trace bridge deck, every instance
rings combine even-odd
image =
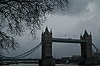
[[[86,41],[85,40],[75,39],[66,39],[58,38],[54,38],[53,37],[52,42],[56,42],[69,43],[85,43]]]

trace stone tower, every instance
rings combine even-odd
[[[55,60],[52,55],[52,31],[49,32],[48,28],[46,26],[45,32],[42,33],[42,43],[43,41],[42,48],[42,58],[39,63],[39,66],[55,66]]]
[[[84,63],[85,65],[89,65],[96,64],[96,60],[93,56],[92,49],[92,35],[91,34],[89,35],[85,29],[84,35],[82,36],[81,34],[80,38],[81,40],[85,40],[86,42],[85,43],[81,43],[81,56],[83,60],[84,58]]]

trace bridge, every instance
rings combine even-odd
[[[40,59],[0,59],[0,61],[4,61],[2,63],[3,65],[16,64],[21,64],[19,63],[23,64],[21,63],[26,64],[38,64]]]
[[[98,63],[97,59],[98,61],[100,57],[100,51],[92,42],[92,35],[91,34],[89,35],[86,30],[84,33],[84,35],[82,35],[81,34],[80,39],[76,39],[68,38],[70,39],[60,38],[52,38],[52,31],[49,32],[48,28],[46,27],[45,33],[44,31],[41,36],[42,36],[41,42],[36,46],[28,51],[26,51],[26,52],[21,54],[14,57],[9,57],[1,55],[0,56],[1,60],[0,61],[15,61],[16,59],[16,61],[20,59],[20,60],[19,62],[23,60],[24,62],[25,60],[26,59],[21,59],[22,58],[27,56],[31,54],[37,50],[41,45],[42,47],[42,54],[41,59],[37,59],[36,58],[36,62],[38,60],[39,64],[39,66],[55,66],[55,60],[52,55],[52,42],[56,42],[67,43],[73,43],[80,44],[81,48],[81,59],[79,60],[84,60],[80,63],[86,65],[91,65],[98,64]],[[95,50],[94,52],[92,47],[94,47],[96,51]],[[32,61],[34,60],[32,60],[30,61],[29,59],[26,60],[31,62]]]
[[[86,41],[86,40],[74,39],[68,38],[70,39],[58,38],[52,38],[52,42],[56,42],[67,43],[85,43]]]

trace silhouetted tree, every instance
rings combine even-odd
[[[12,35],[21,35],[25,32],[28,31],[33,35],[34,35],[36,30],[41,28],[41,26],[43,23],[46,17],[46,14],[49,14],[55,11],[53,10],[59,8],[61,9],[66,6],[68,5],[68,0],[0,0],[0,47],[4,48],[5,49],[11,48],[15,49],[15,48],[17,44]]]

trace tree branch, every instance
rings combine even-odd
[[[0,39],[1,37],[6,40],[2,40],[1,38],[0,42],[2,42],[4,42],[0,45],[2,46],[3,45],[4,47],[5,49],[6,47],[10,48],[7,46],[11,45],[13,46],[14,44],[15,43],[10,41],[14,41],[15,40],[11,38],[11,35],[23,35],[24,32],[28,32],[28,30],[33,37],[35,36],[35,34],[36,30],[40,29],[42,25],[46,18],[46,14],[53,13],[54,9],[57,8],[62,10],[64,6],[65,7],[67,3],[68,5],[68,0],[0,0],[0,33],[1,31],[0,35]],[[8,38],[4,36],[8,36],[10,38]],[[7,35],[11,34],[10,35],[10,36]],[[9,42],[11,43],[7,43],[9,44],[6,43]],[[5,43],[4,46],[3,43],[4,43]]]
[[[33,2],[40,2],[38,1],[34,1],[22,0],[10,0],[4,1],[6,0],[0,0],[0,4],[6,4],[13,1],[14,2],[19,2],[20,3],[25,2],[29,3],[28,2],[32,3]]]

